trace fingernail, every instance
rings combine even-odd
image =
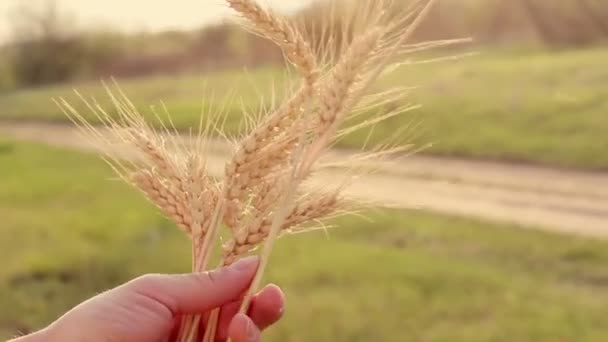
[[[256,256],[251,256],[241,259],[231,266],[236,270],[242,271],[246,270],[249,270],[253,268],[257,267],[259,258]]]
[[[281,298],[281,305],[279,309],[279,315],[281,316],[284,314],[285,310],[285,304],[286,302],[284,293],[283,293],[278,285],[274,284],[271,284],[267,286],[275,289],[280,296]]]

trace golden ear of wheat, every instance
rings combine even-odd
[[[236,11],[248,20],[249,26],[253,28],[253,31],[270,40],[280,47],[289,62],[295,66],[303,77],[306,79],[308,84],[313,84],[318,76],[317,63],[316,59],[309,42],[305,40],[300,32],[292,23],[273,11],[263,7],[253,0],[226,0],[230,7]]]
[[[241,141],[232,159],[226,164],[224,182],[227,207],[225,213],[224,221],[233,230],[241,219],[241,212],[245,207],[244,202],[252,189],[256,188],[262,181],[264,177],[285,166],[286,162],[296,145],[296,140],[293,136],[293,131],[297,121],[304,115],[306,108],[312,100],[318,76],[317,62],[309,44],[303,39],[301,34],[285,20],[272,12],[264,9],[253,1],[241,0],[227,1],[254,25],[263,35],[276,42],[291,62],[297,67],[304,79],[304,83],[292,96],[269,115]]]
[[[326,217],[334,213],[343,205],[337,193],[333,193],[323,193],[310,195],[299,201],[291,210],[282,224],[281,229],[285,234],[306,229],[303,225]],[[238,258],[254,249],[268,237],[272,224],[272,213],[263,216],[255,215],[250,222],[235,233],[234,237],[225,243],[223,247],[224,253],[224,262],[227,266]]]
[[[135,187],[139,188],[166,216],[176,223],[178,227],[187,233],[192,235],[192,218],[183,202],[178,199],[180,195],[176,193],[175,189],[160,180],[158,176],[148,170],[141,170],[136,172],[131,176],[131,180]]]
[[[101,124],[101,126],[93,126],[80,114],[64,100],[56,101],[66,114],[80,127],[85,136],[92,140],[105,155],[106,160],[119,176],[143,192],[150,201],[160,209],[162,213],[195,241],[200,241],[205,238],[213,211],[219,197],[217,186],[210,180],[205,169],[204,156],[195,149],[189,152],[185,151],[176,140],[180,139],[164,128],[162,133],[158,133],[152,128],[118,88],[118,96],[107,86],[108,94],[116,108],[116,118],[108,114],[96,104],[92,104],[81,96],[82,100]],[[124,160],[117,156],[117,151],[129,150],[134,160]]]

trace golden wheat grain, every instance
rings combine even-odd
[[[256,32],[271,40],[280,47],[289,62],[295,66],[305,81],[298,91],[262,121],[248,136],[244,137],[231,161],[227,163],[225,172],[226,182],[230,188],[227,192],[229,196],[229,208],[226,212],[228,216],[225,220],[230,223],[235,221],[234,213],[240,205],[236,203],[246,195],[246,189],[254,187],[258,179],[273,165],[277,165],[281,158],[286,158],[293,147],[293,143],[287,143],[278,149],[277,136],[292,126],[294,121],[303,114],[306,106],[313,96],[319,72],[315,55],[312,50],[309,42],[305,40],[297,28],[284,18],[270,10],[262,7],[254,0],[226,0],[229,5],[247,19]],[[247,166],[251,169],[258,170],[256,176],[243,170]],[[275,154],[264,148],[270,145],[274,145]]]
[[[262,183],[255,189],[255,193],[252,199],[251,204],[253,215],[261,216],[269,212],[279,199],[283,190],[286,186],[285,179],[278,175],[274,177],[266,177]]]
[[[381,30],[377,27],[355,40],[347,52],[333,70],[331,78],[323,88],[322,92],[321,107],[319,114],[319,119],[322,127],[318,127],[321,135],[337,120],[340,119],[342,112],[346,109],[344,104],[351,94],[351,89],[360,74],[361,69],[368,59],[376,47],[381,35]]]
[[[178,196],[173,188],[161,182],[158,176],[147,170],[140,170],[132,175],[131,180],[135,186],[147,195],[150,200],[162,210],[165,215],[176,223],[179,228],[190,234],[192,233],[192,217],[182,202],[178,200]]]
[[[211,223],[211,215],[218,200],[218,190],[206,173],[205,165],[199,154],[193,154],[189,156],[187,164],[187,179],[182,181],[189,207],[192,219],[192,232],[195,239],[200,241],[205,235]]]
[[[323,219],[337,211],[342,205],[337,192],[310,195],[298,202],[292,209],[281,226],[281,232],[288,233],[304,229],[301,225]],[[262,216],[256,215],[249,224],[236,233],[236,235],[223,246],[224,252],[224,264],[229,265],[241,256],[248,253],[255,248],[269,236],[272,225],[272,215]]]
[[[131,135],[133,140],[132,145],[138,148],[155,168],[159,175],[164,178],[173,182],[177,185],[181,183],[180,180],[181,178],[178,174],[171,156],[165,147],[163,141],[154,141],[145,131],[133,129]]]
[[[274,12],[261,6],[255,0],[226,0],[229,6],[246,18],[257,33],[269,39],[279,46],[287,58],[299,71],[302,76],[306,78],[309,84],[313,84],[318,74],[315,57],[308,41],[306,41],[298,30],[286,19]]]
[[[296,140],[292,135],[298,126],[295,122],[299,120],[304,112],[305,102],[309,101],[313,91],[300,91],[287,101],[261,123],[253,132],[243,139],[232,159],[226,164],[224,182],[227,205],[224,221],[232,227],[238,222],[240,213],[244,207],[243,203],[251,190],[257,186],[265,176],[283,168],[296,145]]]

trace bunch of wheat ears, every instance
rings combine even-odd
[[[221,265],[229,265],[260,247],[260,265],[257,274],[244,298],[241,313],[246,311],[253,293],[258,290],[275,240],[282,235],[314,229],[323,220],[351,209],[353,204],[341,195],[353,178],[365,169],[352,166],[373,158],[391,157],[402,152],[405,148],[385,145],[344,161],[344,183],[315,190],[305,184],[324,167],[336,167],[335,163],[319,163],[320,159],[336,140],[358,129],[369,128],[382,121],[408,111],[412,106],[386,106],[395,103],[402,103],[408,88],[377,89],[376,81],[399,65],[411,63],[405,56],[413,52],[452,43],[448,41],[405,44],[432,5],[432,0],[414,1],[409,8],[395,11],[391,0],[361,1],[350,10],[330,11],[326,25],[316,28],[301,25],[251,0],[225,0],[228,5],[239,14],[246,29],[273,42],[282,50],[288,68],[295,72],[300,82],[281,103],[263,111],[261,117],[236,145],[233,157],[226,163],[223,179],[210,177],[206,165],[207,137],[217,133],[221,117],[204,114],[196,136],[185,143],[171,126],[150,125],[121,91],[107,91],[115,107],[110,114],[94,101],[82,99],[96,118],[94,126],[63,98],[56,101],[90,139],[96,142],[117,174],[138,189],[192,240],[192,272],[201,272],[211,267],[210,261],[214,247],[221,246]],[[199,330],[202,317],[183,317],[178,341],[213,341],[218,317],[217,310],[209,315],[204,335]],[[123,159],[118,152],[127,146],[136,152],[133,158]],[[228,233],[220,233],[224,226]]]

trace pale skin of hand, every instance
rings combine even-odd
[[[229,337],[234,342],[258,342],[261,338],[261,331],[279,320],[284,310],[284,295],[278,287],[270,285],[263,289],[253,300],[248,315],[237,314],[240,303],[240,299],[252,280],[258,265],[258,258],[246,258],[229,267],[204,273],[184,275],[149,275],[141,277],[95,297],[77,306],[51,325],[37,333],[16,339],[11,342],[66,341],[93,342],[128,342],[173,341],[180,317],[187,314],[204,314],[217,307],[222,307],[217,341],[224,341]]]

